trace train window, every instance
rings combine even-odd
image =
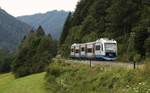
[[[87,50],[88,53],[92,53],[92,48],[90,48],[88,49]]]
[[[71,49],[72,52],[74,52],[74,49]]]
[[[83,47],[82,46],[81,51],[85,51],[85,48]]]
[[[97,45],[96,48],[96,50],[100,50],[100,45]]]
[[[103,52],[103,44],[101,44],[102,50]]]
[[[77,53],[79,53],[79,50],[74,51]]]

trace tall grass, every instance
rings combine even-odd
[[[138,69],[134,70],[129,70],[125,68],[118,67],[102,66],[95,66],[91,68],[89,68],[89,66],[81,64],[66,63],[66,62],[59,60],[55,60],[55,62],[51,64],[50,65],[48,70],[47,71],[46,78],[47,82],[46,85],[47,90],[48,90],[53,93],[150,93],[150,82],[147,77],[149,76],[144,76],[142,72]]]

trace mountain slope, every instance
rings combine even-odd
[[[23,39],[24,35],[26,35],[28,33],[31,28],[30,26],[18,20],[14,17],[10,15],[6,12],[4,10],[0,9],[0,49],[3,49],[10,50],[10,51],[14,50],[21,40]]]
[[[68,14],[68,12],[63,11],[59,11],[55,10],[53,11],[51,11],[44,14],[38,14],[26,16],[22,16],[18,17],[18,19],[34,27],[35,28],[36,28],[40,25],[43,27],[47,34],[50,33],[53,37],[53,38],[57,39],[59,38],[63,28],[64,23]]]

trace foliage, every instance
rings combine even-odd
[[[135,55],[133,60],[136,62],[140,62],[141,58],[141,55],[139,54],[137,54]]]
[[[150,58],[148,58],[145,60],[144,69],[144,76],[146,76],[150,75]]]
[[[149,57],[150,55],[150,36],[145,40],[144,47],[146,51],[146,56]]]
[[[47,79],[46,87],[49,92],[56,93],[149,93],[150,84],[149,77],[150,74],[147,74],[147,76],[143,75],[142,71],[138,69],[134,70],[128,70],[124,68],[107,66],[99,65],[101,66],[95,66],[91,68],[90,69],[88,65],[81,64],[69,63],[66,61],[62,60],[58,60],[56,59],[49,67],[46,74],[46,81]]]
[[[0,73],[3,73],[11,71],[11,64],[13,60],[13,58],[12,54],[10,54],[3,50],[0,50]]]
[[[61,50],[58,51],[63,51],[60,49],[69,50],[70,50],[70,45],[74,43],[79,43],[84,42],[84,43],[95,40],[102,37],[112,38],[116,40],[117,40],[119,46],[119,52],[118,50],[119,55],[119,59],[123,59],[124,55],[128,57],[128,53],[125,52],[128,51],[127,45],[128,46],[133,46],[134,48],[133,52],[140,54],[142,58],[146,55],[147,51],[145,47],[143,46],[145,41],[149,36],[148,28],[150,27],[150,15],[149,17],[150,9],[149,2],[145,0],[94,0],[80,0],[77,5],[77,7],[71,18],[71,20],[68,24],[72,24],[69,26],[65,25],[65,29],[67,29],[67,37],[60,41],[61,44],[67,46],[59,49]],[[134,33],[133,32],[135,33],[134,41],[134,45],[129,45],[130,37],[130,33]],[[129,56],[133,53],[129,52]],[[64,56],[63,53],[62,56]],[[78,33],[80,34],[75,34]]]
[[[40,26],[37,30],[36,32],[31,31],[27,37],[23,40],[16,54],[16,55],[15,59],[13,63],[12,70],[16,77],[20,77],[25,76],[30,74],[44,71],[46,67],[49,63],[52,57],[54,57],[56,54],[56,45],[54,45],[54,41],[52,39],[50,35],[46,36],[44,31],[42,27]]]
[[[68,16],[64,25],[63,31],[60,38],[60,44],[58,45],[62,46],[60,45],[64,43],[64,41],[69,33],[69,28],[71,24],[70,23],[72,17],[72,13],[70,12],[68,15]]]

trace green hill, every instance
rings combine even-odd
[[[44,88],[44,79],[43,79],[45,75],[45,73],[36,74],[29,76],[17,79],[14,78],[13,74],[9,73],[5,74],[0,74],[0,93],[46,93],[46,92]]]

